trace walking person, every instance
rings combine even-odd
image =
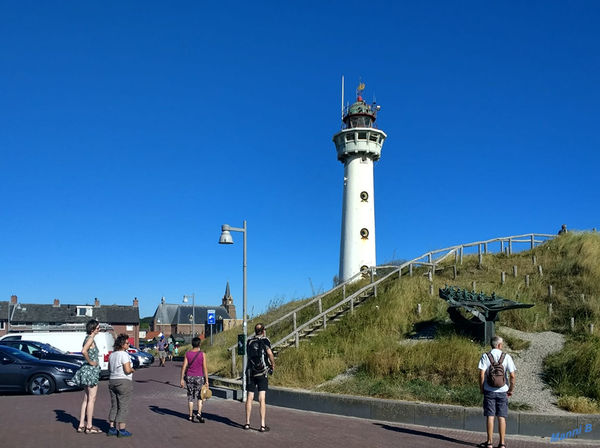
[[[206,364],[206,356],[200,349],[201,339],[197,337],[192,338],[192,349],[187,351],[185,354],[181,372],[180,387],[187,387],[187,395],[189,416],[188,419],[191,422],[195,422],[194,413],[194,401],[197,401],[197,411],[196,418],[198,422],[205,423],[202,413],[202,407],[203,401],[202,390],[209,388],[208,374]]]
[[[111,407],[109,413],[109,426],[108,436],[129,437],[133,435],[126,428],[126,420],[133,391],[133,383],[132,379],[134,370],[131,364],[131,359],[127,351],[129,344],[129,336],[126,334],[120,334],[116,339],[114,345],[114,351],[110,354],[109,361],[109,365],[110,377],[108,386],[111,400]]]
[[[503,348],[503,339],[498,336],[494,336],[491,340],[491,351],[482,355],[478,365],[479,373],[479,382],[480,390],[484,397],[483,404],[484,415],[486,419],[487,441],[479,445],[488,448],[493,448],[494,417],[498,417],[498,423],[499,441],[498,448],[505,448],[506,420],[508,413],[508,397],[512,396],[515,387],[516,369],[512,357],[507,354],[502,352]]]
[[[159,362],[159,366],[164,367],[167,356],[167,349],[168,345],[165,339],[164,335],[162,335],[159,341],[157,346]]]
[[[271,429],[266,425],[266,392],[268,389],[268,374],[273,372],[274,366],[274,357],[269,339],[266,336],[266,331],[262,322],[255,325],[255,333],[252,337],[248,339],[246,348],[248,359],[248,363],[246,374],[247,395],[245,408],[246,412],[246,422],[243,428],[246,430],[250,430],[250,419],[255,392],[258,391],[259,408],[261,423],[259,432],[266,432]]]
[[[99,356],[99,350],[94,341],[94,337],[100,332],[100,324],[96,319],[90,319],[86,325],[86,336],[83,343],[82,353],[86,361],[75,374],[73,380],[76,384],[84,388],[84,395],[80,415],[80,422],[76,432],[80,433],[93,434],[101,433],[101,430],[93,426],[93,415],[100,374]]]

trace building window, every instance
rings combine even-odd
[[[84,316],[91,317],[92,315],[92,307],[90,306],[78,306],[77,309],[77,316]]]
[[[0,321],[0,330],[4,330],[5,328],[5,323],[4,321]]]
[[[133,331],[133,325],[126,325],[126,331]]]

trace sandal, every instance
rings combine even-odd
[[[499,444],[497,448],[506,448],[506,445],[504,444]]]
[[[270,431],[270,427],[266,426],[261,426],[259,430],[259,432],[266,432]]]
[[[244,430],[248,430],[250,429],[250,425],[248,424],[244,424],[243,428]]]
[[[84,433],[85,431],[85,426],[79,426],[76,431],[78,432],[76,433]]]
[[[98,428],[96,427],[91,426],[93,427],[89,427],[85,428],[85,433],[88,434],[98,434],[103,432]]]
[[[493,443],[483,442],[479,444],[478,443],[477,447],[482,448],[493,448]]]
[[[189,415],[188,420],[193,423],[195,422],[193,414],[192,416],[190,416]]]

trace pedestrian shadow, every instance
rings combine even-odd
[[[242,428],[243,425],[232,420],[226,417],[210,413],[202,412],[202,416],[207,420],[214,421],[226,425],[237,428]],[[151,411],[161,415],[167,415],[187,420],[189,416],[187,413],[180,412],[172,409],[160,407],[154,405],[150,405],[149,408]]]
[[[153,379],[149,379],[151,380],[133,380],[137,383],[148,383],[153,382],[167,385],[173,387],[180,388],[180,385],[178,384],[172,384],[169,380],[165,381],[161,381]]]
[[[422,431],[412,429],[397,427],[379,423],[373,423],[378,426],[384,429],[401,433],[423,437],[426,437],[444,441],[451,442],[468,446],[479,446],[476,444],[472,443],[450,437],[439,434],[429,433]]]
[[[60,409],[55,409],[54,411],[56,415],[56,421],[64,423],[71,424],[75,430],[77,429],[79,424],[79,420],[72,415]],[[97,427],[104,431],[108,431],[108,423],[103,420],[93,419],[92,425]]]

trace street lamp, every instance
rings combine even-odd
[[[243,222],[243,228],[239,228],[231,227],[226,224],[222,225],[222,230],[219,241],[219,244],[233,244],[233,239],[230,232],[243,232],[243,325],[244,343],[246,343],[247,337],[247,250],[246,252],[247,244],[247,224],[245,219]],[[244,347],[242,383],[242,401],[246,402],[246,379],[247,357],[246,347]]]
[[[195,336],[194,330],[195,320],[195,293],[191,294],[193,295],[184,295],[183,298],[183,302],[186,303],[188,302],[188,298],[192,297],[192,312],[191,321],[192,319],[191,330],[192,338],[196,337]]]

